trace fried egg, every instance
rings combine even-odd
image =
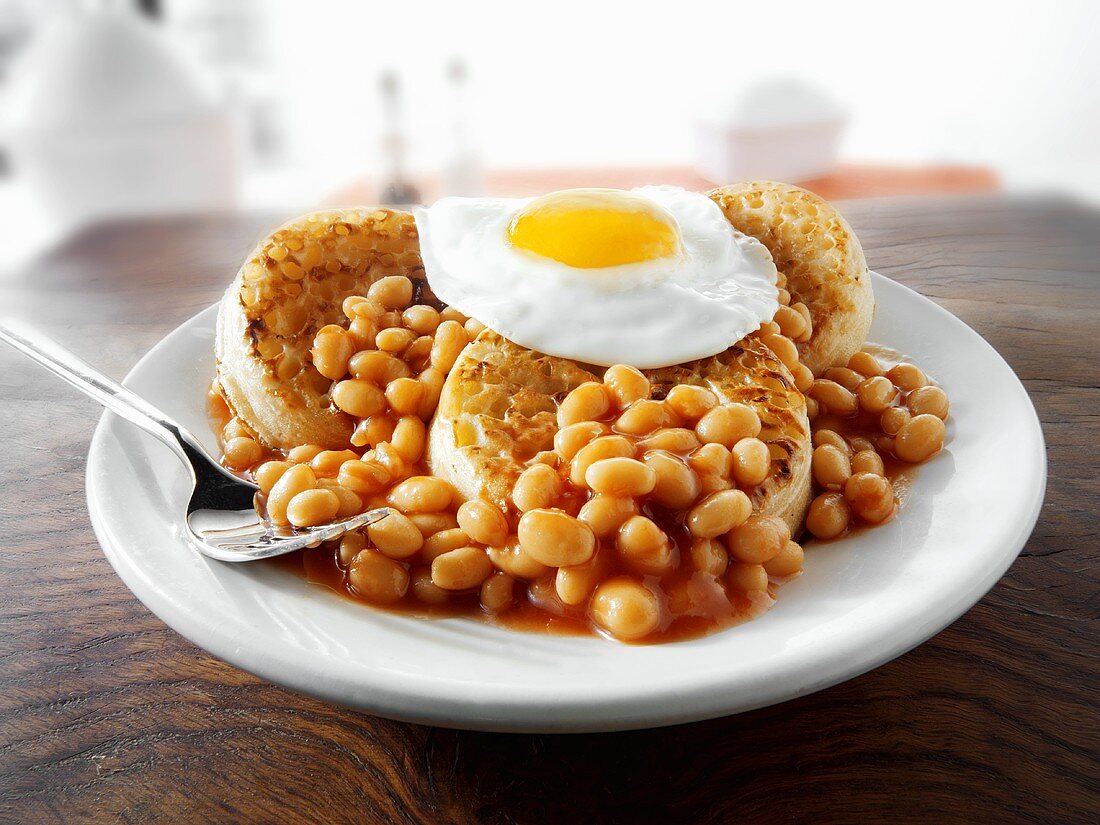
[[[766,247],[732,228],[717,205],[705,195],[670,186],[652,186],[632,190],[586,189],[565,190],[530,199],[468,198],[448,197],[415,212],[426,278],[437,297],[518,344],[540,352],[601,366],[623,363],[645,369],[673,365],[721,352],[773,317],[778,307],[777,270]]]

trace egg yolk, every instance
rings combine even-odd
[[[575,189],[552,193],[536,199],[516,215],[508,229],[509,242],[514,246],[575,268],[596,269],[659,259],[678,253],[680,246],[678,229],[674,219],[666,210],[645,198],[623,191],[604,189]]]

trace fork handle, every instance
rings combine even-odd
[[[0,339],[24,354],[121,417],[140,427],[166,444],[186,463],[190,464],[189,452],[195,450],[206,457],[205,451],[192,434],[150,403],[105,375],[28,324],[10,318],[0,320]]]

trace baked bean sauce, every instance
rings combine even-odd
[[[313,504],[343,508],[338,517],[401,500],[410,510],[387,519],[389,535],[371,531],[268,561],[345,597],[404,614],[428,617],[465,616],[512,629],[568,634],[600,633],[625,642],[663,642],[699,637],[762,614],[773,604],[782,583],[801,574],[803,551],[781,521],[752,512],[751,497],[770,454],[755,442],[761,425],[752,408],[718,404],[716,399],[695,391],[651,401],[645,377],[631,368],[613,367],[603,384],[585,385],[559,401],[559,428],[580,424],[608,440],[593,450],[594,461],[609,462],[578,476],[578,452],[596,443],[591,437],[534,458],[555,470],[532,473],[534,483],[507,513],[460,512],[456,494],[444,507],[419,478],[431,475],[423,460],[424,426],[439,399],[438,373],[447,375],[462,346],[480,331],[480,324],[425,300],[434,312],[400,312],[422,298],[391,282],[378,292],[387,302],[351,298],[344,304],[352,330],[324,327],[324,371],[334,384],[354,379],[354,354],[375,348],[364,328],[387,343],[398,338],[390,329],[406,317],[418,337],[437,333],[443,344],[421,343],[409,363],[377,383],[392,405],[371,414],[370,441],[347,445],[352,454],[334,457],[303,446],[286,454],[265,449],[231,411],[215,384],[209,396],[209,416],[223,446],[225,465],[299,506],[282,501],[280,511],[307,521]],[[804,537],[829,540],[894,518],[915,464],[942,448],[947,399],[920,370],[884,348],[868,347],[843,368],[815,378],[791,369],[806,395],[813,436],[812,496]],[[614,497],[630,519],[618,525],[582,508],[596,496]],[[502,514],[508,522],[507,551],[475,541],[492,522],[503,532]],[[284,464],[317,467],[313,474],[298,470],[297,488],[279,493]],[[657,460],[642,441],[653,436],[649,426],[673,432]],[[384,468],[385,481],[372,486],[360,463]],[[546,539],[550,534],[573,537],[569,548]],[[296,489],[332,491],[295,500]],[[360,473],[346,478],[342,458]],[[263,512],[268,496],[261,491],[256,504]],[[761,336],[780,336],[775,322]],[[365,392],[357,404],[378,404]],[[385,438],[402,446],[398,456]]]

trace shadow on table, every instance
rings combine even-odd
[[[859,679],[807,698],[737,716],[668,728],[623,733],[537,736],[478,733],[432,729],[425,744],[426,780],[437,806],[458,821],[501,822],[782,822],[925,821],[948,822],[972,820],[977,789],[987,812],[997,813],[996,796],[1017,797],[1019,789],[1001,773],[1011,756],[989,743],[980,715],[972,714],[967,698],[953,693],[931,672],[929,657],[918,654]],[[896,700],[927,676],[929,694],[918,703]],[[988,751],[988,761],[973,758]]]

